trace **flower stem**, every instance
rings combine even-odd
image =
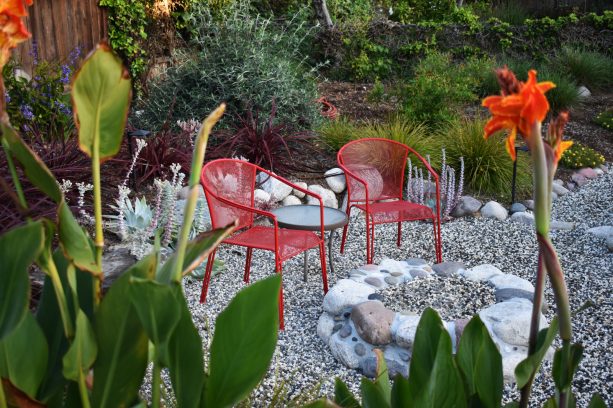
[[[152,377],[152,408],[160,408],[160,399],[161,377],[161,367],[159,362],[157,346],[155,346]]]
[[[7,141],[2,137],[2,145],[7,161],[13,183],[22,208],[28,208],[24,193],[13,161]]]
[[[88,393],[87,388],[85,381],[85,376],[83,372],[79,372],[79,379],[78,383],[82,406],[84,408],[90,408],[91,406]]]
[[[95,237],[95,260],[99,271],[102,271],[102,254],[104,246],[104,240],[102,222],[101,190],[100,169],[99,146],[99,138],[94,138],[94,145],[92,151],[92,177],[94,189]],[[94,277],[94,305],[97,306],[101,299],[101,282],[104,276],[104,273],[100,273],[99,275]]]
[[[64,328],[64,332],[68,340],[74,338],[74,330],[67,303],[65,294],[59,275],[57,268],[53,259],[48,259],[50,260],[40,267],[46,269],[46,270],[52,282]]]

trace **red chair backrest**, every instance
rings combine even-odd
[[[201,180],[207,200],[211,217],[212,227],[217,228],[225,226],[238,219],[238,229],[252,225],[254,213],[230,205],[218,199],[221,198],[250,208],[254,208],[254,191],[257,167],[248,162],[234,159],[218,159],[205,164],[202,171]]]
[[[382,138],[365,138],[349,142],[340,149],[337,156],[338,162],[367,183],[369,201],[396,198],[402,198],[404,176],[409,149],[405,144]],[[348,177],[348,189],[351,201],[366,201],[366,193],[362,184]]]

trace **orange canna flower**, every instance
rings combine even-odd
[[[4,66],[10,57],[10,50],[14,48],[20,43],[28,39],[31,35],[27,30],[21,18],[27,15],[26,7],[32,4],[34,0],[0,0],[0,66]]]
[[[535,122],[542,122],[550,108],[544,93],[556,86],[551,82],[536,83],[536,70],[530,70],[528,74],[528,81],[524,83],[517,81],[511,71],[506,68],[497,70],[498,80],[503,86],[502,96],[491,96],[484,99],[482,105],[490,110],[493,116],[485,127],[485,139],[500,130],[506,129],[510,131],[506,141],[506,148],[514,161],[516,157],[515,146],[515,140],[518,132],[530,145],[531,129]]]
[[[555,163],[558,163],[561,158],[564,151],[571,147],[573,143],[572,141],[562,141],[563,131],[565,126],[569,119],[568,112],[565,111],[560,113],[557,118],[551,121],[549,125],[547,137],[547,142],[553,150]]]

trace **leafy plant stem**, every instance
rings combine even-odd
[[[8,166],[10,170],[12,180],[19,199],[19,202],[23,208],[28,208],[24,193],[16,171],[16,169],[9,150],[8,142],[2,137],[2,145],[7,161]]]
[[[74,330],[68,309],[65,294],[59,275],[57,268],[52,259],[44,265],[40,266],[45,269],[51,280],[57,300],[64,329],[65,334],[68,339],[72,339],[74,336]]]
[[[85,380],[85,375],[82,371],[79,375],[79,382],[78,380],[79,391],[83,408],[90,408],[91,406],[89,399],[89,397]]]
[[[99,139],[97,136],[94,140],[94,147],[92,151],[92,177],[94,188],[94,204],[95,226],[95,259],[98,270],[102,270],[102,254],[104,243],[102,220],[101,192],[100,169],[99,146]],[[97,307],[101,298],[101,281],[103,278],[103,274],[101,274],[94,279],[94,303]]]
[[[159,362],[158,353],[158,348],[159,347],[155,346],[154,357],[154,362],[152,376],[152,408],[160,408],[160,401],[161,393],[160,395],[161,383],[161,366]]]
[[[183,264],[193,218],[198,197],[198,192],[197,187],[204,160],[205,153],[210,133],[214,125],[221,117],[225,110],[225,104],[222,104],[217,108],[204,120],[195,143],[195,151],[193,157],[189,181],[190,194],[185,208],[183,221],[176,253],[177,254],[173,276],[173,280],[179,282],[182,276]]]

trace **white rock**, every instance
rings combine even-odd
[[[261,189],[257,189],[255,190],[254,191],[254,201],[257,203],[268,203],[271,199],[271,195],[267,192]]]
[[[328,291],[324,298],[323,305],[323,310],[333,315],[340,314],[344,309],[352,307],[360,303],[367,301],[370,294],[375,293],[375,289],[371,286],[363,283],[355,282],[354,280],[346,279],[342,279]]]
[[[502,275],[503,273],[502,271],[493,265],[489,264],[482,264],[466,270],[461,271],[460,274],[466,278],[472,281],[485,281],[496,275]]]
[[[327,313],[323,313],[320,317],[318,321],[317,328],[317,333],[322,340],[323,340],[325,344],[328,344],[330,336],[332,335],[333,329],[336,323],[331,315]]]
[[[613,236],[613,226],[601,226],[597,227],[591,228],[587,230],[587,233],[591,234],[599,238],[608,238],[609,236]]]
[[[554,179],[553,182],[555,184],[562,186],[564,185],[564,181],[560,179]]]
[[[266,173],[258,173],[257,178],[258,182],[261,183],[261,188],[268,193],[269,193],[273,202],[278,202],[282,200],[289,195],[293,191],[292,187],[280,181],[273,177],[269,177]]]
[[[282,200],[282,204],[283,206],[300,205],[302,204],[301,200],[297,197],[293,195],[289,195]]]
[[[338,194],[342,193],[346,188],[346,179],[343,171],[339,168],[334,168],[325,172],[324,175],[326,177],[326,181],[331,190]]]
[[[510,219],[513,221],[519,222],[526,225],[534,225],[534,216],[532,213],[524,212],[516,212],[511,215]]]
[[[552,188],[553,192],[557,194],[559,196],[563,196],[571,192],[562,185],[555,183],[553,183]]]
[[[599,176],[601,176],[605,173],[602,168],[594,168],[594,172]]]
[[[396,314],[395,318],[392,324],[392,334],[397,344],[402,347],[412,348],[415,337],[417,327],[421,316],[411,316]]]
[[[337,209],[338,207],[338,202],[335,194],[330,190],[323,187],[319,185],[308,185],[308,190],[314,192],[312,193],[318,194],[322,199],[324,207],[325,206]],[[307,196],[307,203],[311,205],[319,205],[319,200],[318,200],[311,196]]]
[[[303,192],[299,190],[295,189],[293,189],[292,192],[293,195],[299,198],[304,198],[306,194]],[[294,184],[306,190],[308,186],[306,182],[304,182],[298,181],[300,182],[295,182]]]
[[[495,304],[479,312],[481,318],[491,332],[495,335],[498,340],[510,345],[521,346],[527,346],[529,337],[532,308],[532,302],[525,299],[514,298],[507,301]],[[540,316],[540,329],[547,327],[547,321],[541,313]]]
[[[177,199],[187,199],[189,195],[190,190],[190,186],[185,186],[178,191],[177,195]],[[198,187],[198,196],[201,198],[205,198],[205,194],[203,188],[201,184],[198,184],[197,189]]]
[[[404,271],[406,263],[405,263],[388,258],[382,261],[379,265],[379,270],[387,270],[390,272],[400,272]]]
[[[497,289],[518,289],[523,290],[534,293],[534,286],[528,281],[515,275],[509,274],[501,274],[499,275],[495,275],[488,279],[488,282],[492,285]]]
[[[354,344],[351,342],[343,341],[337,332],[330,337],[329,344],[331,352],[335,356],[337,360],[345,365],[350,368],[356,369],[359,365],[359,357],[354,351]]]
[[[577,89],[577,93],[580,97],[585,98],[592,96],[590,91],[587,87],[583,86],[579,86]]]
[[[526,358],[527,352],[527,347],[518,347],[518,350],[506,353],[501,353],[502,357],[503,369],[503,379],[505,383],[516,383],[515,370],[518,364]]]
[[[486,218],[495,218],[501,220],[505,220],[508,216],[508,212],[502,205],[495,201],[490,201],[484,205],[481,209],[481,215]]]

